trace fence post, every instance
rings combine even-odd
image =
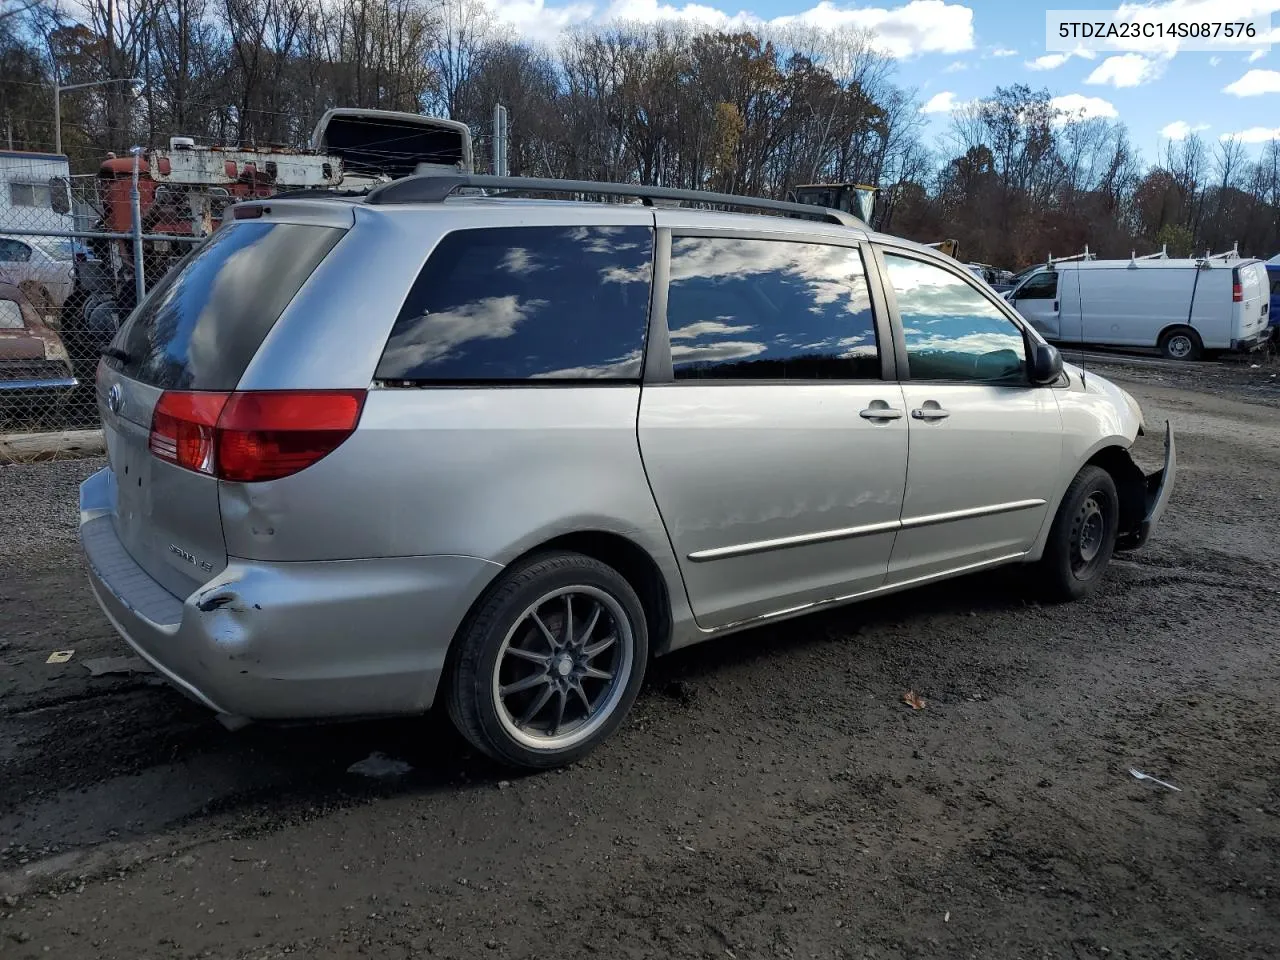
[[[142,221],[141,217],[139,183],[139,166],[142,147],[136,146],[131,149],[133,158],[130,200],[132,227],[135,292],[136,304],[141,304],[146,294],[145,271],[143,257]]]

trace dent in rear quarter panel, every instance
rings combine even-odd
[[[250,559],[285,561],[458,554],[505,564],[550,539],[573,532],[602,531],[624,536],[649,553],[664,577],[677,626],[689,619],[683,585],[639,456],[636,427],[640,388],[635,386],[371,389],[356,433],[325,459],[292,477],[261,484],[222,484],[222,510],[229,554]]]

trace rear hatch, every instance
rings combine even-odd
[[[226,567],[227,559],[219,507],[219,480],[200,470],[200,428],[179,433],[169,428],[175,421],[166,411],[184,408],[199,410],[225,401],[286,306],[340,238],[342,228],[247,219],[225,225],[169,272],[119,330],[99,367],[97,390],[108,456],[116,487],[114,523],[118,537],[135,561],[170,592],[184,597]]]
[[[1244,339],[1256,336],[1268,323],[1270,300],[1270,294],[1265,265],[1259,261],[1234,266],[1232,279],[1235,313],[1236,339]]]

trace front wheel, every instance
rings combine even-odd
[[[1051,600],[1077,600],[1092,594],[1103,577],[1114,550],[1118,529],[1119,511],[1117,491],[1112,477],[1099,466],[1086,466],[1076,476],[1067,489],[1054,520],[1040,565],[1040,570],[1045,591]]]
[[[643,608],[633,588],[616,570],[586,555],[566,552],[538,556],[502,575],[461,629],[449,679],[448,711],[457,729],[472,745],[500,762],[519,767],[542,769],[574,762],[609,736],[623,720],[639,691],[648,657],[648,634]]]

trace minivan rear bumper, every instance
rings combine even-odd
[[[184,693],[217,712],[250,719],[310,719],[423,712],[431,706],[451,639],[473,601],[501,568],[497,563],[459,555],[283,563],[267,563],[231,558],[226,569],[185,599],[171,594],[135,562],[114,533],[108,467],[82,483],[80,536],[94,593],[108,618],[134,650]]]

